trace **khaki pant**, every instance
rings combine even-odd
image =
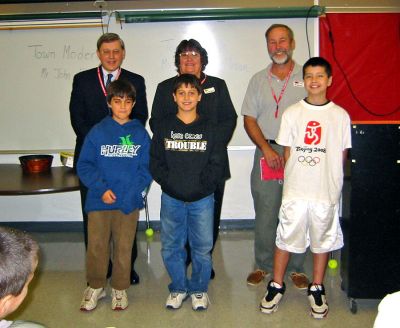
[[[273,268],[274,251],[276,246],[276,233],[278,222],[279,211],[282,198],[282,189],[283,185],[277,180],[269,180],[267,181],[261,180],[260,165],[260,159],[263,155],[258,146],[255,152],[252,172],[251,175],[251,191],[253,199],[255,212],[255,226],[254,230],[255,234],[254,246],[255,252],[255,269],[260,269],[268,272],[272,272]],[[305,253],[301,254],[291,254],[287,272],[304,272]],[[282,146],[271,144],[271,147],[276,151],[281,154],[283,150]]]
[[[118,290],[122,290],[127,289],[130,285],[131,259],[132,246],[135,236],[137,223],[140,211],[136,210],[127,215],[118,210],[109,210],[107,211],[93,211],[88,213],[88,232],[87,267],[87,279],[89,286],[96,289],[106,286],[106,278],[110,253],[110,241],[112,242],[113,250],[113,258],[112,256],[113,267],[111,281],[111,287]]]

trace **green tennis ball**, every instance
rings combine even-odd
[[[147,228],[145,232],[146,236],[150,237],[153,236],[154,232],[152,228]]]
[[[333,259],[330,259],[328,263],[329,268],[333,269],[337,268],[338,264],[337,260]]]

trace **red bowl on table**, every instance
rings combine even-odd
[[[20,156],[19,158],[21,165],[22,168],[25,173],[39,173],[46,172],[50,170],[52,164],[53,156],[51,155],[27,155],[23,156]]]

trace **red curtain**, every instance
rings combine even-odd
[[[325,58],[333,65],[333,83],[328,92],[328,97],[348,111],[353,122],[364,123],[400,123],[400,13],[372,14],[329,14],[319,19],[320,33],[320,55]]]

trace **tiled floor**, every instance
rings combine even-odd
[[[89,313],[82,313],[78,310],[83,290],[86,286],[84,267],[84,248],[81,233],[43,233],[34,235],[41,245],[42,253],[40,268],[31,286],[28,298],[13,317],[40,322],[51,328],[97,328],[114,327],[118,328],[133,327],[194,327],[227,327],[231,328],[266,327],[318,327],[329,328],[372,327],[377,311],[378,300],[359,300],[357,314],[352,314],[349,310],[349,302],[345,294],[340,288],[340,279],[338,271],[328,271],[325,282],[330,309],[328,317],[322,321],[310,318],[306,291],[297,291],[287,279],[287,291],[278,311],[271,315],[262,314],[258,308],[260,300],[264,293],[264,285],[253,287],[246,285],[246,277],[253,265],[253,231],[222,231],[213,257],[216,277],[209,285],[209,294],[212,303],[207,311],[195,312],[191,309],[190,300],[185,302],[181,309],[172,311],[164,308],[164,303],[168,293],[167,286],[169,279],[161,260],[159,234],[155,234],[153,241],[147,242],[142,231],[138,233],[139,256],[137,266],[141,281],[139,285],[131,287],[128,292],[130,304],[127,310],[120,312],[113,312],[110,308],[110,297],[101,300],[97,309]],[[309,256],[306,265],[308,271],[312,268]]]

